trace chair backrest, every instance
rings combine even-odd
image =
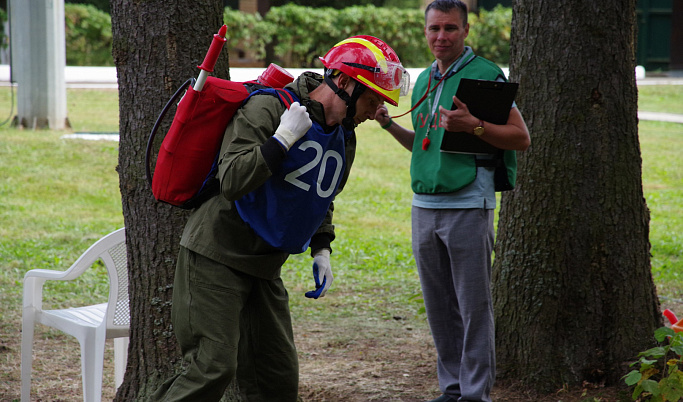
[[[128,336],[130,317],[128,289],[128,272],[127,253],[125,237],[125,228],[122,228],[102,238],[100,242],[106,245],[106,250],[99,255],[103,261],[107,269],[110,283],[108,304],[106,318],[107,338],[111,338],[124,336]]]

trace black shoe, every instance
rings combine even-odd
[[[435,399],[428,401],[429,402],[456,402],[456,400],[444,394],[439,397]]]

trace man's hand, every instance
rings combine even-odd
[[[472,133],[474,128],[478,125],[479,120],[469,112],[467,105],[460,101],[457,97],[453,96],[453,102],[457,109],[455,110],[448,110],[439,105],[440,120],[439,124],[447,130],[445,131],[460,132],[465,132]]]
[[[330,250],[326,248],[322,248],[314,255],[313,270],[313,275],[316,286],[316,290],[310,291],[305,293],[305,297],[310,298],[317,299],[324,296],[326,292],[330,287],[333,280],[333,276],[330,263]]]
[[[376,111],[375,117],[374,117],[377,122],[383,127],[390,123],[391,122],[391,118],[388,112],[387,108],[384,104],[380,104],[382,105],[379,105]]]
[[[282,114],[280,124],[276,130],[274,136],[286,150],[289,150],[294,143],[304,136],[307,131],[311,128],[312,122],[306,110],[306,106],[302,106],[297,102],[295,102]]]

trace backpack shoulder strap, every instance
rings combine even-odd
[[[250,93],[249,96],[245,99],[243,104],[247,102],[250,97],[259,94],[266,94],[277,97],[288,110],[293,102],[300,102],[298,96],[294,93],[286,89],[282,88],[272,88],[268,87],[264,88],[258,89]]]
[[[278,96],[281,101],[285,106],[288,110],[290,108],[291,104],[297,101],[292,94],[292,93],[284,89],[278,88],[275,89],[275,90]]]

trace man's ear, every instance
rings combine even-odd
[[[350,77],[346,74],[342,72],[340,72],[339,77],[337,84],[338,87],[343,90],[346,90],[351,81]]]

